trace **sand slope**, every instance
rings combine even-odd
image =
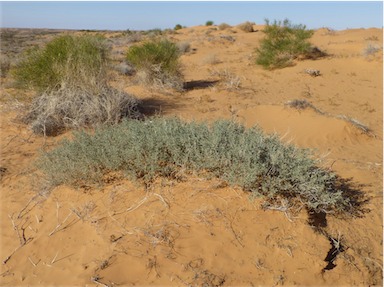
[[[254,50],[263,35],[260,26],[255,26],[258,32],[246,33],[235,28],[220,31],[210,27],[185,28],[169,36],[172,40],[189,42],[192,50],[181,57],[188,89],[183,93],[170,94],[144,88],[134,83],[129,76],[115,75],[112,84],[141,98],[149,111],[167,116],[178,116],[186,120],[212,120],[220,118],[235,119],[248,127],[259,125],[266,133],[276,133],[286,142],[313,149],[315,156],[322,159],[321,164],[347,179],[370,199],[361,217],[338,218],[329,214],[322,222],[324,231],[342,245],[343,252],[336,257],[333,270],[323,270],[327,266],[326,257],[332,246],[329,239],[308,224],[308,213],[304,210],[285,210],[286,203],[282,203],[278,211],[272,206],[263,208],[261,199],[250,200],[248,194],[215,179],[205,180],[196,176],[188,176],[181,182],[160,179],[148,190],[138,183],[133,183],[116,174],[106,175],[103,186],[84,186],[77,189],[61,186],[51,190],[33,165],[40,151],[54,147],[61,138],[70,137],[70,132],[55,138],[44,138],[33,134],[16,118],[23,111],[13,100],[23,92],[7,87],[7,79],[1,81],[1,165],[3,169],[1,181],[1,270],[0,282],[2,286],[36,285],[40,286],[155,285],[189,286],[322,285],[382,285],[382,117],[383,83],[382,50],[374,55],[363,55],[368,44],[382,46],[382,29],[367,29],[336,31],[321,29],[316,31],[311,43],[333,55],[325,59],[300,61],[295,66],[275,71],[267,71],[253,64]],[[111,32],[116,62],[122,59],[120,53],[128,46]],[[286,103],[298,99],[305,100],[317,109],[297,110]],[[320,70],[322,76],[312,77],[304,72],[308,68]],[[350,120],[356,120],[370,128],[367,134]]]

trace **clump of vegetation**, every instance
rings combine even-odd
[[[209,20],[207,21],[206,21],[205,25],[207,26],[211,26],[215,23],[213,21]]]
[[[368,44],[366,48],[363,51],[363,55],[366,57],[376,54],[377,52],[381,50],[381,49],[378,45]]]
[[[179,50],[182,54],[190,52],[191,48],[191,46],[189,42],[187,41],[181,41],[183,42],[179,42],[176,44]]]
[[[237,28],[238,28],[243,31],[246,32],[254,32],[253,25],[255,25],[255,23],[252,23],[248,21],[247,21],[243,23],[238,25]]]
[[[126,39],[128,43],[136,43],[141,41],[143,37],[143,33],[139,31],[132,31],[128,29],[129,30],[124,31],[123,34],[124,35],[126,36]]]
[[[153,29],[147,30],[142,32],[144,36],[145,35],[146,35],[150,37],[151,38],[155,38],[159,36],[163,35],[163,31],[159,28],[155,28]]]
[[[180,69],[179,56],[180,58],[180,50],[176,44],[166,39],[162,39],[158,40],[154,40],[148,41],[141,45],[136,45],[129,48],[126,58],[137,70],[137,77],[141,83],[157,87],[170,88],[181,90],[183,87],[183,81]]]
[[[257,54],[256,63],[268,69],[283,68],[292,65],[295,59],[302,55],[306,55],[311,52],[311,45],[307,40],[313,36],[313,30],[307,30],[305,25],[292,25],[290,21],[287,19],[282,22],[275,20],[271,25],[268,19],[266,21],[266,25],[263,31],[266,36],[261,42],[260,46],[256,51]]]
[[[107,85],[107,68],[108,62],[106,45],[102,38],[95,36],[75,36],[65,35],[54,39],[43,48],[30,51],[25,58],[14,71],[15,78],[22,87],[31,87],[37,90],[38,94],[32,103],[28,112],[24,117],[24,121],[29,124],[35,133],[47,135],[56,135],[68,128],[77,128],[87,126],[93,126],[103,123],[116,123],[124,117],[132,117],[136,119],[139,115],[137,110],[138,102],[133,96],[115,90]]]
[[[231,26],[230,25],[226,23],[223,23],[218,26],[219,30],[225,30],[231,28]]]
[[[97,83],[101,84],[106,79],[105,74],[106,70],[108,49],[105,43],[101,37],[93,36],[78,36],[65,35],[56,38],[47,44],[44,49],[38,48],[28,51],[25,59],[20,62],[14,71],[13,74],[18,84],[23,87],[33,88],[41,92],[44,91],[58,90],[66,86],[73,86],[92,87]]]
[[[179,30],[183,28],[182,25],[178,24],[176,24],[174,28],[174,30]]]
[[[30,124],[31,128],[35,133],[47,136],[54,136],[59,134],[69,128],[79,128],[87,126],[95,126],[99,124],[116,124],[123,118],[139,118],[140,114],[138,110],[138,100],[133,96],[107,86],[102,86],[95,90],[91,90],[78,87],[64,87],[58,90],[48,92],[44,92],[36,98],[34,100],[29,111],[24,117],[24,122]]]
[[[79,185],[100,181],[103,175],[113,171],[121,171],[134,179],[141,179],[148,185],[159,176],[177,179],[180,174],[180,170],[202,172],[201,174],[218,177],[232,185],[237,186],[257,196],[262,196],[269,201],[276,201],[286,199],[315,211],[322,212],[349,211],[352,206],[352,201],[339,186],[337,176],[331,171],[318,167],[318,162],[312,158],[308,150],[300,149],[292,145],[283,144],[276,135],[268,136],[256,127],[249,129],[235,122],[223,120],[217,121],[211,124],[191,122],[187,123],[177,119],[154,118],[146,121],[123,121],[121,124],[97,129],[94,133],[77,132],[72,141],[65,140],[57,148],[42,155],[38,165],[52,183],[56,185],[62,184]]]

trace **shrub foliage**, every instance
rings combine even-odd
[[[56,38],[50,42],[42,49],[36,48],[28,51],[25,58],[14,71],[14,77],[21,86],[34,88],[40,91],[58,90],[63,87],[68,86],[92,86],[96,83],[104,82],[107,60],[107,48],[102,38],[95,36],[80,36],[64,35]]]
[[[177,119],[167,119],[156,118],[146,121],[123,121],[121,124],[97,129],[93,135],[78,131],[72,141],[66,140],[55,149],[42,155],[39,165],[53,184],[81,185],[85,182],[99,182],[103,175],[111,171],[122,171],[135,179],[140,179],[149,185],[157,176],[176,178],[180,170],[203,172],[218,177],[232,185],[238,186],[258,196],[262,196],[272,201],[285,198],[304,204],[308,209],[326,212],[347,210],[350,206],[348,198],[338,186],[336,174],[317,166],[317,161],[312,159],[309,151],[290,145],[282,144],[278,137],[265,135],[256,127],[248,129],[234,122],[222,120],[210,124],[193,122],[187,123]]]
[[[127,53],[127,60],[135,66],[138,71],[138,77],[144,84],[148,84],[160,87],[160,86],[168,88],[182,89],[183,85],[182,76],[181,76],[179,59],[180,55],[180,50],[176,44],[166,39],[157,39],[148,41],[141,45],[137,45],[130,47]]]
[[[108,49],[102,38],[95,36],[75,36],[67,35],[57,37],[47,44],[44,48],[31,50],[26,57],[14,71],[15,78],[22,86],[35,88],[38,92],[30,107],[29,111],[24,117],[24,121],[31,125],[32,130],[36,133],[47,135],[56,135],[68,128],[77,128],[87,126],[92,126],[103,123],[116,123],[124,117],[138,118],[139,114],[137,110],[138,101],[132,96],[109,87],[107,81]]]
[[[268,69],[281,68],[291,65],[293,60],[301,55],[305,55],[310,52],[311,44],[307,41],[313,34],[313,30],[307,30],[305,25],[294,25],[287,19],[282,22],[275,20],[271,25],[267,19],[266,21],[266,25],[263,31],[266,36],[261,42],[260,46],[256,51],[257,54],[256,63]]]

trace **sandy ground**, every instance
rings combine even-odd
[[[261,31],[247,33],[235,28],[220,31],[212,27],[190,27],[169,35],[172,40],[190,43],[191,51],[180,57],[188,89],[182,93],[166,93],[147,89],[135,84],[130,76],[116,75],[112,81],[114,85],[140,98],[150,111],[166,116],[177,116],[187,120],[212,120],[220,118],[234,119],[248,126],[259,125],[266,133],[278,133],[284,141],[314,150],[315,155],[322,159],[322,164],[348,180],[369,199],[360,217],[337,217],[330,214],[320,220],[322,233],[309,224],[309,217],[305,210],[264,207],[261,199],[250,199],[248,194],[215,179],[207,180],[192,175],[180,183],[160,178],[148,191],[138,183],[129,182],[118,174],[111,174],[105,177],[103,186],[73,189],[66,186],[50,189],[34,166],[34,162],[42,151],[54,147],[62,138],[70,136],[70,132],[54,138],[45,138],[35,135],[17,119],[23,110],[23,100],[30,95],[7,86],[7,79],[2,79],[1,96],[1,257],[0,285],[5,286],[100,286],[138,285],[207,286],[343,285],[376,286],[383,285],[382,270],[383,263],[382,210],[383,199],[382,171],[383,88],[382,29],[366,29],[338,31],[318,29],[310,42],[332,55],[324,59],[299,61],[295,66],[269,72],[254,64],[254,51],[263,35]],[[288,106],[288,101],[307,100],[314,108],[299,110]],[[116,58],[127,48],[123,41],[113,46]],[[327,255],[341,251],[333,260],[334,268],[327,270]],[[380,51],[373,55],[363,53],[369,45],[380,47]],[[305,72],[306,68],[320,70],[321,76],[313,77]],[[369,128],[367,134],[359,124]],[[254,26],[259,31],[263,26]]]

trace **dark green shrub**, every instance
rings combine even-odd
[[[307,40],[313,35],[313,30],[307,30],[305,25],[292,25],[289,20],[285,19],[283,22],[275,20],[273,24],[270,24],[268,20],[266,20],[266,25],[263,31],[266,36],[261,42],[260,47],[256,50],[257,54],[256,63],[268,69],[281,68],[292,65],[292,61],[301,55],[305,55],[310,52],[311,46]]]
[[[174,30],[179,30],[183,28],[182,25],[178,24],[176,26],[175,24]]]
[[[29,50],[25,58],[16,68],[13,73],[16,80],[22,87],[31,87],[40,91],[57,90],[65,86],[92,86],[98,83],[103,83],[105,80],[105,76],[107,60],[107,48],[102,38],[94,36],[74,36],[67,35],[58,37],[50,42],[42,49],[38,49]]]
[[[136,45],[129,48],[126,58],[130,63],[134,65],[137,70],[137,75],[140,81],[145,84],[149,84],[156,87],[161,87],[178,89],[182,89],[183,85],[182,76],[181,76],[179,59],[180,55],[180,51],[176,44],[166,39],[159,40],[154,40],[148,41],[141,45]]]
[[[135,179],[142,179],[148,185],[158,176],[176,178],[179,170],[203,172],[213,175],[256,195],[263,196],[270,201],[276,201],[286,198],[311,210],[324,212],[335,211],[348,211],[352,206],[347,194],[339,187],[336,175],[330,171],[318,167],[308,150],[300,149],[292,145],[282,144],[277,136],[267,136],[258,128],[247,129],[236,123],[229,121],[217,121],[210,125],[194,122],[188,123],[175,119],[154,118],[146,121],[124,121],[118,125],[98,129],[92,134],[81,132],[76,133],[72,141],[65,140],[57,148],[42,155],[39,166],[54,185],[63,184],[77,185],[100,181],[103,175],[111,171],[121,171]]]
[[[215,23],[214,22],[209,20],[208,22],[207,20],[205,25],[207,26],[211,26]]]

